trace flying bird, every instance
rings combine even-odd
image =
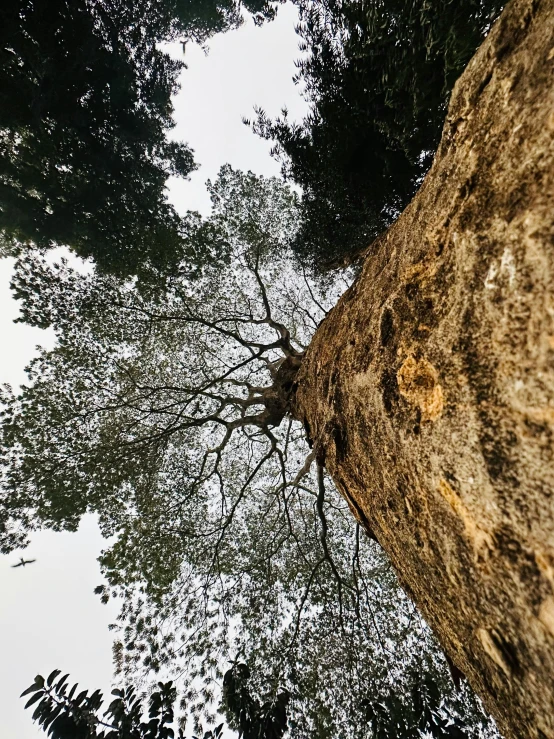
[[[36,562],[36,559],[25,560],[23,557],[20,560],[20,562],[14,565],[12,565],[12,568],[23,567],[29,564]]]

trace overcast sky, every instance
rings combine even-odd
[[[109,695],[111,675],[111,636],[107,626],[116,616],[114,605],[102,606],[92,589],[101,582],[97,558],[103,544],[93,517],[87,517],[76,534],[44,532],[35,535],[24,556],[38,560],[33,565],[12,569],[22,552],[0,557],[0,650],[2,665],[0,672],[0,739],[34,739],[47,736],[33,726],[18,697],[38,673],[46,674],[56,667],[67,673],[84,688],[101,688]],[[252,116],[253,105],[259,105],[275,117],[286,104],[292,119],[301,117],[306,107],[291,79],[295,72],[294,62],[299,56],[294,28],[297,19],[295,9],[288,5],[279,9],[277,20],[258,29],[249,21],[241,29],[213,39],[207,57],[200,48],[188,46],[186,52],[187,70],[183,73],[181,91],[175,102],[177,126],[173,135],[191,145],[201,166],[188,182],[171,182],[171,199],[180,210],[195,209],[205,213],[209,210],[209,200],[203,182],[215,176],[223,163],[264,175],[278,175],[280,166],[269,157],[269,144],[257,138],[241,121],[242,116]],[[25,381],[24,368],[34,354],[36,345],[52,346],[51,334],[12,321],[17,317],[17,307],[9,293],[11,262],[5,259],[0,265],[0,382],[16,386]]]

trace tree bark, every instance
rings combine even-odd
[[[554,123],[554,0],[512,0],[455,86],[439,150],[420,191],[396,223],[369,251],[360,275],[319,328],[298,372],[294,414],[303,420],[316,450],[357,517],[376,537],[390,557],[402,582],[454,663],[462,670],[507,737],[554,737]]]

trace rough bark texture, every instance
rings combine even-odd
[[[366,260],[360,277],[320,326],[299,371],[294,413],[303,420],[317,451],[356,515],[373,532],[391,558],[401,580],[456,665],[463,671],[507,737],[554,737],[554,142],[554,0],[512,0],[455,87],[440,147],[433,166],[414,200]]]

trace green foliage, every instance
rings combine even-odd
[[[21,697],[31,696],[25,704],[25,709],[34,706],[32,718],[53,739],[174,739],[184,739],[183,731],[186,721],[184,716],[179,720],[180,727],[176,736],[172,727],[175,722],[174,706],[177,700],[177,691],[172,682],[157,682],[157,689],[150,694],[147,709],[133,687],[111,690],[114,698],[105,712],[101,713],[103,698],[101,691],[96,690],[89,696],[87,690],[79,691],[76,683],[68,692],[68,674],[59,677],[62,670],[54,670],[46,680],[38,674],[32,685],[23,692]],[[249,672],[247,666],[239,663],[226,672],[223,682],[223,709],[227,715],[230,727],[238,731],[239,739],[281,739],[286,729],[286,711],[288,696],[286,692],[278,694],[275,701],[266,701],[263,705],[251,695],[248,685]],[[222,735],[224,723],[203,733],[202,739],[219,739]],[[149,718],[143,720],[145,712]]]
[[[242,2],[235,0],[165,0],[167,5],[182,35],[195,41],[203,43],[211,36],[239,26],[243,21],[242,9],[244,9],[250,14],[257,25],[274,18],[278,7],[285,0],[246,0]]]
[[[113,700],[102,715],[103,695],[98,689],[89,696],[86,690],[79,692],[77,683],[68,691],[68,673],[60,678],[61,670],[54,670],[46,681],[38,674],[33,684],[22,693],[22,697],[33,694],[26,702],[25,709],[35,705],[32,718],[53,739],[175,739],[185,739],[181,727],[176,734],[173,728],[175,722],[174,707],[177,697],[177,691],[172,682],[158,682],[157,689],[149,696],[147,709],[133,687],[112,690]],[[220,739],[223,724],[205,733],[203,739]],[[143,715],[147,711],[147,719],[143,721]]]
[[[442,688],[428,672],[413,672],[411,676],[410,692],[405,694],[390,690],[386,693],[363,701],[368,722],[374,739],[395,739],[400,736],[404,739],[419,739],[423,736],[430,736],[434,739],[468,739],[467,727],[459,717],[452,717],[444,709]]]
[[[277,736],[284,730],[284,707],[289,735],[317,739],[359,739],[372,736],[367,706],[393,694],[410,706],[413,670],[439,687],[441,717],[451,725],[458,719],[476,738],[496,735],[468,689],[456,694],[437,644],[399,587],[383,552],[356,526],[346,502],[315,467],[302,425],[289,416],[294,374],[313,333],[346,284],[339,279],[325,290],[307,275],[299,275],[289,247],[298,223],[298,200],[282,182],[224,168],[210,188],[215,209],[208,226],[219,234],[225,249],[192,280],[186,270],[177,270],[161,284],[138,290],[135,283],[96,273],[80,274],[37,257],[19,263],[15,282],[27,322],[55,328],[59,344],[32,363],[28,385],[17,395],[6,391],[1,437],[0,541],[7,552],[32,528],[75,529],[85,511],[97,513],[103,534],[115,537],[100,559],[106,582],[97,589],[102,600],[121,599],[114,652],[117,670],[133,680],[152,671],[188,674],[189,684],[182,698],[198,729],[202,720],[211,724],[222,680],[235,725],[248,735],[257,719]],[[230,662],[236,665],[225,683],[223,669]]]
[[[100,269],[124,276],[174,267],[190,250],[190,217],[182,220],[167,199],[166,182],[169,175],[185,177],[195,168],[191,148],[168,138],[174,124],[171,97],[178,90],[178,76],[185,65],[162,50],[160,43],[182,37],[204,42],[209,36],[241,24],[240,3],[233,0],[71,0],[49,0],[36,3],[29,0],[5,0],[0,10],[0,231],[2,238],[1,253],[11,253],[31,244],[44,248],[65,244],[83,258],[92,257]],[[251,0],[244,4],[258,22],[274,16],[276,4],[262,0]]]
[[[93,256],[100,267],[122,274],[133,274],[142,260],[159,265],[181,253],[183,239],[179,217],[167,201],[164,189],[168,174],[187,176],[194,167],[191,149],[167,139],[167,132],[173,126],[171,96],[177,89],[177,77],[183,65],[155,46],[169,31],[166,18],[157,18],[148,3],[102,2],[51,0],[43,4],[22,0],[9,0],[2,4],[0,30],[1,77],[0,84],[0,228],[9,241],[46,247],[66,244],[83,258]]]
[[[297,29],[306,55],[299,61],[297,79],[312,107],[302,123],[289,122],[286,113],[272,122],[261,110],[253,128],[259,135],[276,143],[273,152],[282,162],[284,175],[303,188],[302,222],[292,248],[301,259],[319,270],[338,265],[344,257],[352,256],[369,245],[374,238],[393,221],[412,198],[429,166],[437,148],[452,86],[479,45],[504,3],[500,0],[369,0],[357,3],[351,0],[299,1],[302,21]]]
[[[227,714],[230,727],[238,730],[239,739],[282,739],[287,727],[287,706],[289,702],[289,695],[287,691],[279,692],[274,699],[267,700],[263,704],[256,698],[251,695],[249,684],[250,671],[247,665],[243,663],[236,663],[225,674],[223,682],[222,702]]]

